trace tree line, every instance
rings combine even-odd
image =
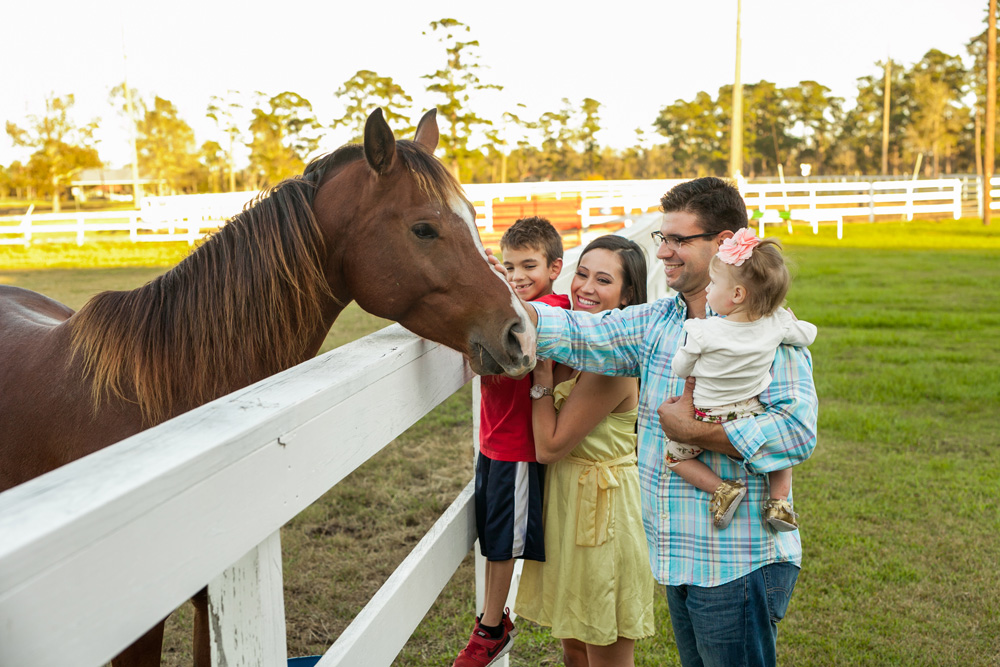
[[[743,173],[750,178],[798,173],[800,164],[809,163],[813,175],[881,174],[884,90],[889,89],[888,175],[910,174],[918,165],[923,176],[976,172],[986,88],[986,28],[967,43],[972,65],[966,68],[961,57],[932,49],[909,67],[897,61],[875,63],[880,72],[857,78],[857,104],[849,108],[823,84],[811,80],[783,88],[765,80],[743,85]],[[440,68],[423,77],[438,107],[442,158],[464,182],[692,177],[727,173],[732,99],[732,85],[664,105],[648,127],[635,129],[635,145],[621,150],[600,145],[597,136],[602,126],[600,101],[563,99],[560,108],[529,119],[524,104],[513,104],[498,118],[488,119],[473,101],[484,90],[503,90],[500,84],[488,82],[470,26],[447,17],[431,23],[423,33],[441,44]],[[196,146],[195,133],[170,100],[120,86],[111,91],[108,104],[134,128],[139,171],[157,182],[157,194],[257,190],[301,172],[326,128],[346,128],[360,142],[367,113],[381,106],[390,124],[400,133],[412,132],[412,98],[392,77],[361,69],[334,92],[345,108],[343,116],[322,122],[307,99],[289,90],[276,94],[230,92],[210,99],[204,114],[215,122],[221,141],[210,140]],[[28,161],[0,168],[0,196],[52,197],[55,208],[73,176],[83,169],[103,164],[93,139],[101,120],[81,124],[72,119],[73,95],[49,96],[43,113],[5,127],[14,144],[33,150]],[[237,168],[237,156],[248,154],[248,164]]]

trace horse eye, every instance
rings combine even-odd
[[[412,226],[411,230],[419,239],[426,240],[431,240],[438,237],[438,232],[433,226],[427,223],[418,223]]]

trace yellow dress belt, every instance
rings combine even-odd
[[[576,542],[577,546],[598,546],[607,542],[611,512],[611,491],[621,486],[614,474],[614,469],[637,464],[637,456],[634,451],[624,456],[610,461],[594,461],[568,455],[564,460],[584,468],[579,477],[580,492],[577,511]]]

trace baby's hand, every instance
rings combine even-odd
[[[506,280],[509,280],[508,272],[506,268],[501,262],[493,253],[492,248],[487,247],[485,250],[487,257],[487,259],[492,266],[492,268]]]

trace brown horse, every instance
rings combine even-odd
[[[353,299],[368,312],[397,321],[415,333],[465,353],[476,373],[521,375],[534,364],[534,329],[510,288],[490,267],[476,230],[474,211],[457,181],[432,154],[439,138],[434,110],[421,118],[414,141],[396,141],[378,109],[366,122],[363,145],[348,145],[310,164],[303,175],[283,182],[254,201],[174,268],[135,291],[99,293],[77,312],[40,294],[0,284],[0,492],[207,402],[313,357],[342,309]],[[114,666],[159,665],[163,627],[162,622],[115,659]],[[205,592],[196,597],[195,664],[209,664]]]

